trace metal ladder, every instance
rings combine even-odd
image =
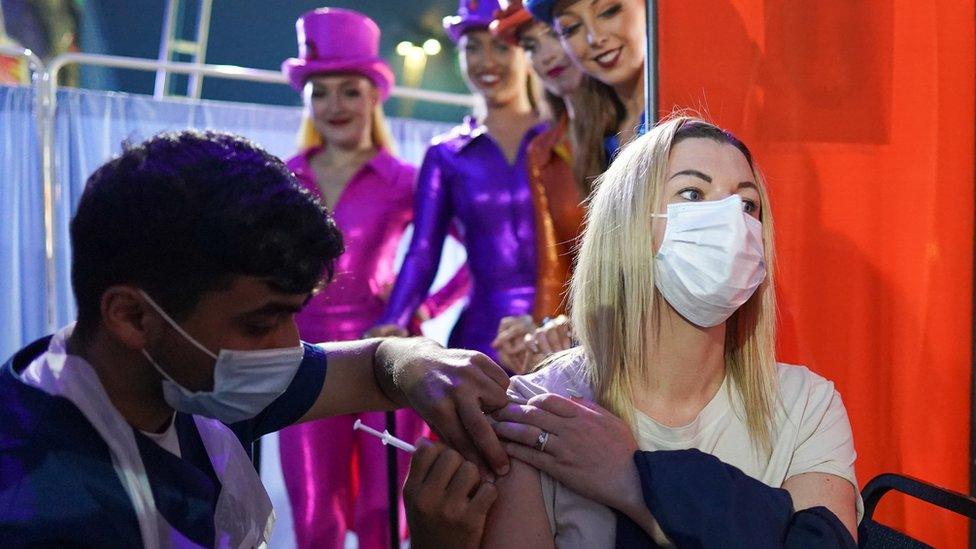
[[[167,0],[165,17],[162,32],[159,56],[159,62],[186,61],[175,57],[181,55],[190,56],[189,63],[203,65],[205,60],[212,8],[212,0],[194,0],[198,6],[194,28],[195,34],[191,39],[190,10],[188,0]],[[166,97],[177,97],[200,98],[202,86],[202,77],[198,74],[189,75],[185,94],[175,90],[168,71],[161,67],[156,73],[154,97],[158,99]]]

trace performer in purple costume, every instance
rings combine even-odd
[[[536,246],[534,212],[526,164],[526,148],[530,140],[545,128],[533,104],[528,63],[522,50],[495,39],[487,29],[499,4],[494,0],[461,0],[457,16],[444,18],[446,32],[459,47],[462,71],[472,92],[484,103],[484,116],[468,118],[448,134],[435,139],[426,154],[419,174],[415,204],[415,231],[386,311],[371,334],[384,335],[401,333],[428,292],[439,263],[443,242],[453,221],[464,238],[472,284],[469,301],[449,339],[449,346],[477,350],[496,359],[491,343],[504,316],[531,314],[535,296],[536,274]]]

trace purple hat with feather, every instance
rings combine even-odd
[[[495,13],[500,10],[497,0],[459,0],[459,7],[456,15],[448,16],[443,19],[443,27],[453,42],[457,43],[462,35],[469,30],[474,28],[488,30],[489,26],[494,19]]]

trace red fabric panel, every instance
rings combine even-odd
[[[976,17],[973,2],[949,1],[782,2],[753,0],[695,0],[659,3],[661,113],[690,106],[739,135],[751,147],[769,182],[775,215],[781,309],[780,360],[804,364],[837,383],[852,420],[858,453],[857,472],[861,486],[880,472],[900,472],[968,493],[973,280],[974,157]],[[938,547],[966,546],[967,521],[888,495],[876,517]]]

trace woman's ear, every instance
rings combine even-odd
[[[380,104],[380,93],[378,88],[374,84],[370,89],[370,97],[371,103],[374,107]]]

